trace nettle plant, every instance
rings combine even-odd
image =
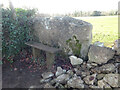
[[[81,52],[81,44],[75,35],[73,35],[73,37],[67,40],[66,43],[68,45],[69,49],[69,52],[71,48],[73,54],[79,57],[81,57],[80,50]]]
[[[19,8],[15,9],[16,13],[16,16],[14,20],[12,17],[13,13],[12,13],[11,9],[7,8],[7,9],[2,8],[2,30],[3,34],[2,39],[2,53],[3,57],[8,59],[9,61],[13,56],[14,58],[14,55],[18,54],[21,50],[22,49],[26,47],[25,42],[30,40],[32,38],[30,34],[31,30],[32,32],[32,28],[33,22],[32,24],[32,19],[35,15],[36,11],[35,9],[25,9]]]

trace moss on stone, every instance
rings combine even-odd
[[[81,57],[80,50],[81,52],[81,43],[79,43],[79,41],[75,35],[73,35],[73,37],[67,40],[66,39],[66,43],[69,47],[69,52],[71,48],[71,51],[72,49],[73,54],[79,57]]]

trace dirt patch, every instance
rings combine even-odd
[[[41,74],[46,71],[47,71],[45,61],[46,61],[45,58],[45,54],[43,53],[42,57],[38,58],[40,59],[34,60],[33,61],[32,57],[33,59],[32,54],[27,51],[22,51],[21,53],[14,58],[14,62],[13,63],[9,63],[7,60],[3,59],[4,63],[2,66],[2,88],[29,88],[31,86],[40,86],[39,83],[40,85]],[[62,57],[58,55],[57,57],[56,55],[56,60],[54,65],[52,69],[50,70],[54,73],[56,71],[56,67],[61,66],[62,68],[67,70],[72,68],[72,66],[69,61],[69,60]]]

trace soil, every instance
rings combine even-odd
[[[4,59],[3,58],[2,73],[2,88],[29,88],[31,86],[40,86],[40,82],[41,76],[42,73],[47,71],[47,68],[45,62],[46,61],[45,58],[45,52],[42,53],[42,57],[41,57],[35,61],[36,60],[32,59],[33,57],[31,53],[29,51],[23,50],[23,52],[22,50],[18,56],[17,54],[13,60],[15,62],[11,63],[8,60]],[[52,69],[51,70],[54,74],[56,70],[56,67],[60,66],[64,69],[68,69],[67,70],[72,68],[72,65],[70,63],[68,58],[65,58],[59,55],[56,56],[55,64],[54,64]],[[38,62],[39,61],[41,62]]]

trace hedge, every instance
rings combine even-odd
[[[13,16],[12,10],[8,8],[4,9],[3,7],[2,9],[2,33],[3,31],[2,40],[2,55],[3,57],[8,59],[9,57],[13,57],[17,54],[24,48],[26,47],[25,42],[30,40],[33,37],[29,34],[32,32],[33,23],[32,20],[34,17],[36,13],[36,9],[27,9],[17,8],[15,9],[16,15],[15,19],[13,19],[12,14]]]

